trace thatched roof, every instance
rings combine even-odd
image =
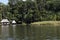
[[[16,23],[15,19],[14,21],[13,19],[12,23]]]
[[[1,23],[2,21],[2,23],[5,22],[9,22],[8,19],[2,19]]]

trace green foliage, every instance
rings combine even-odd
[[[12,0],[14,1],[10,0],[9,1],[8,5],[3,5],[2,7],[4,7],[0,9],[3,11],[0,11],[0,13],[4,14],[1,12],[4,12],[5,14],[4,13],[5,17],[4,15],[5,19],[7,17],[9,20],[14,19],[18,22],[19,21],[27,23],[35,22],[40,21],[53,21],[60,20],[60,11],[59,13],[60,9],[60,0],[40,0],[30,1],[32,0],[24,1],[20,0],[16,1],[18,0]],[[1,7],[1,4],[0,6]]]

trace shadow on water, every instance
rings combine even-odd
[[[60,26],[56,26],[48,25],[2,25],[0,29],[1,29],[0,32],[1,32],[0,36],[0,40],[60,40]]]

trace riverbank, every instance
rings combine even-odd
[[[60,25],[60,21],[42,21],[38,22],[34,22],[28,25],[30,25]],[[26,23],[21,23],[23,24],[16,24],[19,25],[27,25]],[[0,23],[0,25],[1,25],[1,24]]]
[[[39,22],[35,22],[31,23],[33,26],[34,24],[41,25],[60,25],[60,21],[43,21]]]

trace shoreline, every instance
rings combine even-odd
[[[60,21],[43,21],[39,22],[35,22],[31,23],[32,25],[36,24],[37,25],[60,25]]]
[[[28,25],[59,25],[60,25],[60,21],[42,21],[38,22],[34,22]],[[24,23],[22,24],[15,24],[18,25],[26,25],[28,24]],[[0,25],[2,25],[1,23]],[[10,23],[10,25],[11,25],[11,24]]]

